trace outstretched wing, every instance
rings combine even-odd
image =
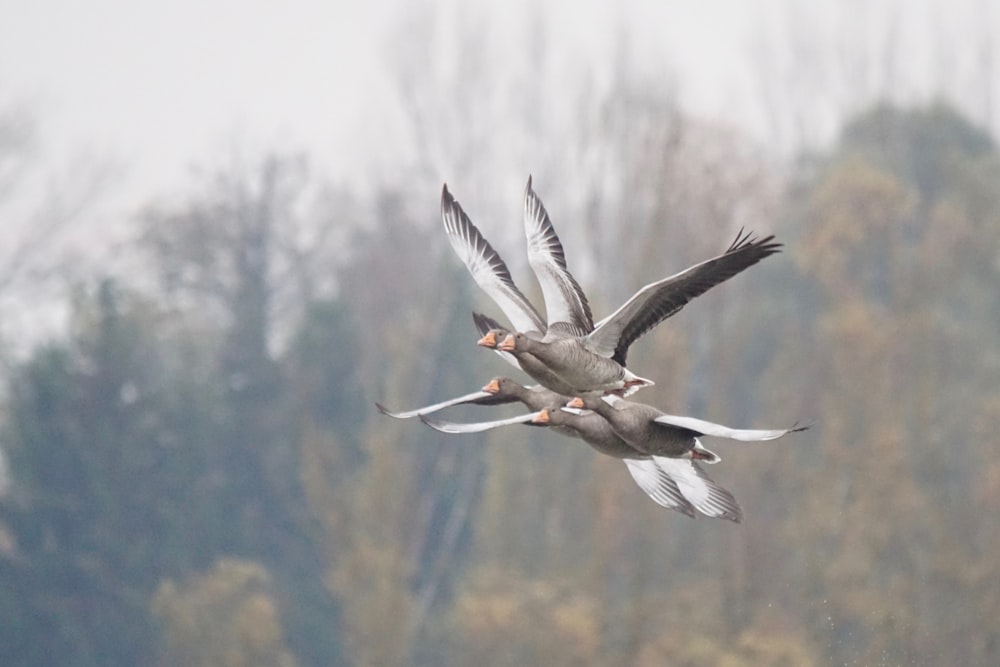
[[[625,366],[628,348],[637,339],[682,308],[693,299],[769,256],[780,251],[781,244],[775,241],[772,235],[759,240],[741,230],[732,245],[722,254],[693,266],[679,273],[643,287],[613,313],[599,322],[585,340],[588,348],[600,355],[611,358]]]
[[[676,482],[662,471],[652,459],[631,459],[627,458],[623,460],[637,485],[651,498],[661,506],[679,511],[691,517],[696,516],[694,507],[681,492]]]
[[[542,290],[546,308],[548,327],[575,336],[583,336],[593,330],[593,319],[585,293],[568,269],[563,248],[542,202],[532,188],[532,180],[529,175],[525,193],[523,220],[527,244],[527,257]]]
[[[442,192],[441,206],[443,223],[449,241],[454,251],[463,262],[478,285],[500,308],[509,319],[516,331],[545,333],[546,326],[542,317],[515,284],[506,265],[498,254],[482,235],[444,185]]]
[[[457,434],[478,433],[513,424],[528,424],[540,414],[540,411],[505,419],[484,422],[468,423],[458,423],[442,420],[433,420],[419,414],[420,419],[427,425],[434,429],[444,433]]]
[[[668,476],[675,481],[682,494],[698,511],[712,518],[724,518],[739,523],[742,519],[742,511],[734,496],[727,490],[710,479],[696,462],[690,460],[662,457],[652,457],[659,468]]]
[[[796,426],[786,429],[759,430],[751,429],[734,429],[718,424],[691,417],[670,415],[662,415],[653,420],[658,423],[690,430],[697,434],[713,436],[742,441],[765,441],[779,438],[789,433],[807,430],[809,426]]]
[[[515,402],[514,398],[498,396],[487,392],[479,391],[437,403],[412,410],[400,412],[391,411],[379,403],[374,404],[382,414],[399,419],[405,419],[433,413],[445,408],[465,404],[488,405],[500,405]]]

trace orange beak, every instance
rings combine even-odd
[[[498,394],[500,391],[498,380],[494,378],[487,385],[482,388],[482,391],[487,393],[494,394]]]
[[[584,409],[584,404],[583,399],[579,397],[575,397],[567,403],[567,407],[578,409]]]
[[[488,331],[482,338],[477,341],[477,345],[489,348],[495,348],[497,345],[496,338],[494,332]]]
[[[509,352],[515,350],[515,340],[513,335],[509,334],[499,345],[497,349]]]
[[[545,408],[543,408],[536,417],[531,420],[533,424],[548,424],[550,420],[549,411]]]

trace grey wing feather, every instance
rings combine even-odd
[[[593,332],[585,339],[587,347],[596,353],[613,359],[625,366],[628,349],[633,342],[682,308],[693,299],[769,256],[780,251],[781,244],[775,241],[772,235],[759,240],[741,230],[729,248],[722,254],[693,266],[679,273],[643,287],[612,314],[597,323]]]
[[[809,426],[803,427],[794,426],[788,429],[771,429],[767,430],[747,429],[735,429],[722,425],[691,417],[670,415],[660,415],[653,420],[658,423],[685,429],[700,434],[731,439],[741,441],[765,441],[779,438],[789,433],[806,430]]]
[[[654,457],[656,464],[675,481],[687,500],[700,512],[712,518],[724,518],[739,523],[742,519],[742,511],[734,496],[727,490],[713,481],[696,462],[685,459],[678,459],[663,457]]]
[[[433,413],[445,408],[465,404],[488,405],[500,405],[515,402],[513,398],[499,396],[486,392],[481,391],[469,394],[412,410],[399,412],[389,410],[379,403],[374,404],[382,414],[399,419],[405,419]]]
[[[516,286],[505,263],[499,255],[482,235],[444,185],[442,192],[441,207],[443,224],[450,243],[454,251],[463,262],[478,285],[501,309],[517,331],[536,331],[544,333],[546,329],[545,322],[534,307]]]
[[[545,302],[548,328],[558,323],[557,330],[576,336],[582,336],[593,330],[593,318],[585,293],[568,269],[563,248],[542,202],[532,188],[532,180],[529,175],[525,193],[523,217],[529,263],[533,270],[541,287]]]
[[[679,511],[691,517],[695,516],[694,505],[684,497],[677,484],[669,475],[665,475],[653,459],[631,459],[627,458],[623,460],[637,485],[652,499],[661,506]]]
[[[484,422],[470,423],[459,423],[442,420],[433,420],[419,414],[420,419],[428,426],[441,432],[452,434],[459,434],[478,433],[513,424],[526,424],[538,416],[541,412],[536,412],[505,419]]]

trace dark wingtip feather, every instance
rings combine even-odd
[[[499,322],[482,313],[472,312],[473,318],[476,327],[482,336],[487,334],[490,330],[497,329],[506,329]]]

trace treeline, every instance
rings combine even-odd
[[[635,288],[723,250],[741,224],[784,241],[786,251],[709,293],[635,345],[629,364],[658,383],[641,400],[738,427],[781,427],[812,420],[812,430],[775,443],[714,445],[724,459],[713,476],[737,495],[747,514],[744,524],[688,519],[650,503],[618,463],[552,434],[518,426],[481,436],[450,437],[376,414],[374,400],[403,409],[472,391],[510,368],[476,346],[470,311],[488,308],[437,228],[437,188],[383,186],[371,200],[320,185],[298,157],[281,155],[218,169],[178,203],[152,205],[136,220],[133,253],[143,275],[94,275],[72,295],[70,327],[11,366],[3,394],[2,447],[8,470],[0,502],[0,660],[4,665],[223,665],[592,664],[649,665],[992,664],[1000,661],[1000,528],[990,519],[1000,508],[1000,466],[992,452],[1000,416],[1000,262],[1000,160],[993,139],[945,106],[918,109],[875,108],[851,120],[830,152],[803,157],[784,184],[731,135],[669,114],[620,145],[621,181],[566,195],[536,171],[536,183],[599,318]],[[475,191],[466,209],[498,246],[520,249],[496,215],[477,215]],[[499,413],[470,407],[450,414],[458,420]]]

